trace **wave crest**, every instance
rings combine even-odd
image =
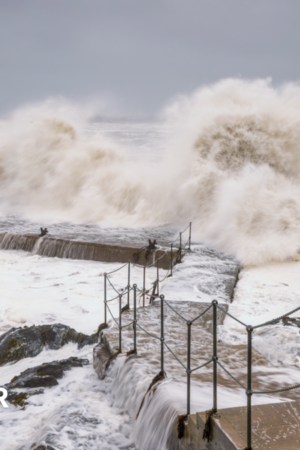
[[[289,258],[297,258],[300,245],[300,87],[293,83],[277,89],[272,87],[270,80],[247,81],[238,79],[229,79],[201,89],[190,96],[180,98],[166,109],[164,118],[171,131],[169,138],[164,144],[166,151],[164,155],[158,154],[156,167],[148,168],[142,157],[133,163],[118,143],[101,134],[89,135],[82,131],[88,122],[81,115],[42,106],[27,108],[17,112],[8,120],[0,124],[0,190],[2,209],[12,208],[25,211],[49,211],[56,217],[85,222],[98,222],[116,226],[155,225],[164,223],[193,221],[193,230],[197,237],[211,245],[234,255],[244,264],[256,264]]]

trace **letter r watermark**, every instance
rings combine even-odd
[[[3,388],[0,388],[0,394],[2,393],[2,395],[0,395],[0,396],[0,402],[4,408],[8,408],[8,405],[6,401],[4,400],[7,398],[8,394],[7,390]]]

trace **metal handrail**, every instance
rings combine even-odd
[[[231,374],[218,359],[217,352],[217,317],[216,310],[219,309],[238,322],[244,325],[243,323],[220,307],[217,301],[213,300],[211,305],[207,308],[202,313],[192,320],[188,320],[181,315],[178,311],[169,304],[169,301],[165,300],[163,295],[159,296],[161,304],[161,337],[157,336],[151,333],[138,323],[136,319],[136,295],[137,291],[143,292],[134,284],[132,288],[134,291],[134,320],[127,324],[122,326],[121,321],[117,322],[113,316],[109,307],[107,306],[112,317],[118,326],[120,335],[120,344],[121,342],[121,330],[133,324],[134,332],[134,351],[137,352],[136,343],[136,329],[138,328],[151,337],[161,342],[161,371],[164,371],[164,346],[169,351],[186,372],[187,376],[187,414],[190,414],[190,378],[192,373],[203,368],[213,362],[213,412],[217,413],[217,366],[221,367],[227,375],[231,377],[240,387],[246,391],[247,401],[247,449],[251,450],[251,416],[252,404],[251,399],[252,395],[257,395],[277,393],[283,392],[299,388],[299,384],[276,390],[264,391],[252,391],[252,334],[255,328],[262,326],[266,326],[299,310],[300,307],[295,309],[290,312],[256,327],[248,326],[245,325],[248,337],[247,387]],[[190,368],[191,348],[191,327],[195,321],[208,312],[210,308],[213,308],[213,357],[199,366],[193,369]],[[164,335],[164,319],[163,306],[165,305],[178,315],[183,320],[187,323],[188,328],[187,365],[184,364],[171,349],[165,340]],[[121,298],[123,294],[119,295],[121,306]]]
[[[277,393],[283,392],[299,388],[299,384],[276,390],[264,391],[252,391],[252,339],[253,331],[261,327],[269,325],[299,310],[299,307],[279,317],[256,326],[247,325],[232,315],[218,304],[217,300],[213,300],[211,304],[201,313],[192,320],[188,320],[177,311],[170,303],[171,299],[166,300],[163,295],[159,295],[159,275],[158,262],[166,253],[154,262],[157,264],[157,278],[153,284],[157,289],[157,294],[150,294],[145,285],[145,277],[146,265],[143,269],[143,289],[139,288],[136,284],[130,287],[130,262],[128,262],[128,284],[124,292],[118,292],[109,280],[109,282],[118,294],[118,296],[112,299],[107,299],[107,273],[104,274],[104,295],[105,323],[107,323],[106,308],[119,328],[119,351],[122,352],[122,330],[133,325],[134,335],[134,352],[137,353],[137,328],[151,337],[161,342],[161,372],[164,372],[164,348],[166,348],[183,368],[186,372],[187,378],[187,414],[190,414],[191,374],[196,371],[201,369],[213,362],[213,405],[212,412],[217,413],[217,368],[218,366],[240,386],[245,391],[247,398],[247,450],[251,450],[252,412],[252,395],[257,395]],[[243,326],[247,332],[247,382],[246,386],[231,374],[218,359],[217,350],[217,308],[221,311]],[[205,315],[212,307],[213,311],[213,346],[212,359],[191,370],[191,328],[195,321]],[[170,309],[187,324],[187,366],[183,363],[171,349],[165,340],[164,333],[164,304]],[[136,316],[137,306],[136,301],[138,291],[143,297],[143,306],[145,306],[145,298],[146,294],[151,299],[160,299],[160,337],[153,334],[146,330],[137,320]],[[127,293],[127,306],[130,307],[129,296],[131,290],[134,290],[134,320],[125,325],[122,325],[122,297]],[[114,317],[107,303],[119,298],[119,323]],[[181,252],[182,246],[180,246],[175,261],[181,257]],[[171,255],[171,261],[169,270],[172,276],[173,260]],[[189,235],[189,250],[191,243],[191,233]],[[120,269],[126,267],[125,263]],[[181,233],[179,233],[180,240],[181,242]],[[191,223],[189,227],[191,232]]]
[[[115,291],[118,295],[122,293],[122,295],[127,292],[127,304],[130,309],[130,272],[131,262],[127,261],[129,262],[124,264],[118,268],[110,272],[104,274],[104,321],[107,325],[107,312],[106,308],[107,292],[107,279],[111,286]],[[169,251],[166,251],[158,258],[151,264],[147,266],[149,268],[157,264],[157,279],[155,280],[157,293],[156,295],[147,294],[147,290],[145,284],[146,272],[146,265],[143,266],[143,306],[145,306],[145,295],[150,296],[150,299],[159,297],[159,283],[163,282],[168,276],[172,276],[173,262],[173,243],[176,242],[177,238],[171,244],[171,259],[169,268],[165,277],[162,279],[159,278],[159,272],[158,261],[162,259]],[[128,277],[127,281],[126,292],[122,292],[115,287],[108,276],[126,267],[128,264]],[[177,252],[177,255],[175,259],[175,265],[179,258],[179,262],[181,262],[181,237],[184,232],[189,228],[189,249],[190,251],[191,237],[191,231],[192,223],[190,222],[186,229],[179,233],[180,241],[180,247]],[[111,300],[115,300],[116,298]]]
[[[106,275],[109,275],[118,271],[125,267],[128,263],[125,263],[125,264],[114,270],[110,272],[106,273]]]
[[[136,319],[136,293],[138,289],[136,285],[133,285],[134,295],[134,320],[127,324],[122,326],[121,321],[117,322],[107,304],[109,311],[113,319],[118,326],[120,335],[119,339],[121,352],[121,334],[123,329],[133,324],[134,332],[134,350],[136,353],[136,328],[138,328],[151,337],[161,341],[161,370],[164,371],[164,354],[163,350],[165,346],[167,349],[183,368],[186,372],[187,376],[187,414],[190,414],[190,377],[192,373],[203,368],[213,362],[213,405],[214,403],[213,412],[217,413],[217,365],[221,367],[238,385],[246,391],[247,401],[247,449],[251,450],[251,414],[252,404],[251,399],[252,395],[257,395],[277,393],[292,390],[300,387],[299,384],[276,390],[264,391],[252,391],[252,333],[255,327],[247,326],[246,328],[248,335],[248,353],[247,376],[247,387],[245,386],[230,373],[218,359],[216,352],[217,344],[217,336],[216,332],[217,324],[217,317],[216,310],[218,308],[225,312],[223,309],[218,306],[218,302],[214,299],[212,303],[200,316],[206,314],[212,306],[214,310],[213,319],[213,326],[214,330],[213,335],[213,358],[192,370],[190,366],[191,342],[191,335],[190,330],[193,323],[199,316],[190,321],[188,321],[165,300],[163,295],[160,296],[161,304],[161,337],[157,336],[151,333],[138,323]],[[188,329],[188,342],[187,353],[188,355],[187,366],[183,363],[171,349],[165,340],[164,335],[164,322],[163,305],[165,305],[175,312],[182,319],[187,323]],[[266,322],[265,326],[273,322],[279,319],[273,319],[272,321]],[[123,294],[120,294],[120,306],[121,304],[121,298]],[[229,316],[236,320],[236,318],[231,315]],[[291,312],[297,312],[298,308]],[[284,318],[287,314],[280,317]]]

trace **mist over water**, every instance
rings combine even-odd
[[[75,107],[47,103],[18,110],[0,124],[0,195],[2,211],[33,216],[42,214],[54,220],[64,220],[113,227],[141,227],[193,221],[194,237],[236,256],[243,264],[258,264],[273,260],[283,260],[297,257],[300,246],[300,86],[292,84],[275,89],[268,80],[245,81],[238,79],[229,79],[201,89],[189,96],[179,98],[164,110],[162,122],[119,124],[91,124],[88,115]],[[144,141],[138,138],[144,133]]]

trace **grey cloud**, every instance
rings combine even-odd
[[[15,0],[0,0],[0,47],[1,63],[0,68],[1,112],[24,102],[41,99],[53,95],[62,95],[74,100],[100,97],[104,92],[119,98],[125,112],[139,111],[146,114],[155,112],[171,97],[179,93],[189,92],[204,83],[209,83],[225,77],[238,76],[250,78],[271,76],[275,83],[298,80],[300,64],[298,56],[300,29],[297,22],[300,14],[300,4],[298,0],[283,1],[279,0],[184,0]]]

